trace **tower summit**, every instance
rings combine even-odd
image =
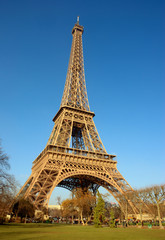
[[[126,193],[133,190],[117,169],[117,161],[113,159],[117,156],[111,154],[107,154],[97,131],[94,121],[93,122],[94,113],[90,111],[87,94],[85,80],[82,42],[83,26],[79,26],[79,16],[72,30],[72,45],[65,85],[62,99],[60,109],[53,119],[54,125],[52,132],[45,148],[35,160],[32,167],[32,173],[18,194],[17,199],[24,197],[33,203],[37,209],[42,209],[42,207],[47,207],[51,194],[55,187],[62,187],[71,190],[78,188],[89,188],[95,192],[101,186],[108,190],[115,198],[120,203],[122,197],[128,201],[130,209],[133,213],[138,213],[135,203],[130,200],[126,199]]]
[[[72,31],[72,35],[73,37],[71,51],[69,63],[66,80],[64,91],[61,103],[61,107],[65,106],[69,106],[78,109],[89,111],[89,106],[86,88],[85,77],[84,70],[83,49],[82,42],[83,26],[79,26],[79,18],[78,16],[77,22],[73,28]]]
[[[103,145],[96,129],[95,125],[93,121],[94,113],[90,111],[90,109],[87,94],[85,79],[84,68],[83,51],[82,42],[83,26],[79,26],[79,17],[77,21],[72,30],[72,37],[73,35],[71,51],[68,68],[64,90],[60,108],[58,112],[55,116],[53,120],[55,123],[54,128],[52,132],[48,141],[47,145],[55,145],[75,148],[89,151],[107,153]]]

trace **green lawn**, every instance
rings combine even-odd
[[[153,229],[142,229],[127,227],[129,228],[119,228],[111,229],[107,227],[101,228],[96,228],[93,226],[84,226],[86,227],[75,225],[67,225],[45,224],[37,224],[16,224],[0,225],[0,239],[7,240],[33,240],[31,239],[39,240],[43,240],[47,239],[50,240],[54,239],[61,240],[160,240],[158,239],[165,240],[165,230]]]

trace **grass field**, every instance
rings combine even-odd
[[[52,240],[52,239],[63,240],[165,240],[165,230],[153,229],[142,229],[127,227],[129,228],[119,228],[111,229],[107,227],[101,228],[96,228],[93,226],[84,226],[86,227],[75,225],[66,225],[44,224],[30,224],[16,224],[0,225],[0,239],[7,240],[33,240],[31,239],[39,240],[43,240],[47,239]]]

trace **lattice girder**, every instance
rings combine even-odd
[[[84,69],[83,51],[82,40],[83,27],[78,24],[76,24],[72,32],[73,37],[71,51],[68,69],[64,91],[61,103],[61,107],[65,106],[69,106],[75,108],[84,110],[89,111],[89,106],[86,88]]]
[[[71,141],[72,136],[73,138],[73,131],[74,127],[78,127],[81,129],[82,137],[83,141],[78,148],[83,149],[90,151],[105,152],[106,154],[106,151],[103,145],[96,128],[93,119],[94,114],[92,112],[80,111],[71,108],[65,107],[63,107],[57,116],[54,121],[55,125],[48,141],[47,145],[51,144],[57,146],[61,146],[70,147]]]
[[[37,172],[38,176],[37,175],[35,181],[32,181],[29,187],[29,191],[25,196],[31,200],[38,209],[42,206],[47,206],[52,192],[55,187],[63,184],[68,181],[64,181],[69,178],[72,186],[71,191],[75,187],[79,187],[80,183],[76,182],[73,184],[75,178],[81,180],[82,178],[86,179],[86,184],[93,184],[105,187],[108,191],[112,192],[117,201],[119,201],[118,196],[124,193],[124,191],[131,190],[131,188],[122,176],[122,175],[118,173],[116,166],[116,161],[112,160],[114,156],[113,155],[103,154],[101,155],[98,153],[92,156],[92,152],[88,152],[90,156],[83,156],[82,153],[86,151],[78,150],[76,154],[68,153],[71,149],[65,148],[61,149],[50,145],[40,154],[40,158],[36,159],[34,167],[32,169],[32,174],[36,175],[36,169],[38,169],[38,166],[42,166],[43,169]],[[121,179],[123,180],[122,185],[117,183]],[[41,164],[41,162],[46,162],[46,164]],[[117,179],[119,175],[120,179]],[[106,158],[109,157],[109,159]]]
[[[82,40],[83,27],[77,22],[72,31],[73,38],[69,63],[64,90],[60,108],[53,120],[54,122],[54,126],[46,146],[45,148],[33,163],[32,171],[31,175],[19,192],[17,196],[17,200],[21,197],[27,198],[35,205],[38,210],[48,206],[49,200],[53,190],[57,186],[66,188],[69,190],[79,187],[88,187],[96,192],[100,185],[102,186],[110,192],[120,204],[122,199],[121,196],[128,201],[130,207],[130,211],[137,213],[136,204],[127,199],[126,193],[133,190],[117,169],[117,161],[113,160],[116,156],[107,153],[97,131],[93,118],[96,115],[90,111],[87,94],[86,87],[84,69],[83,51]]]

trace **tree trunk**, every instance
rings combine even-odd
[[[159,227],[162,229],[163,228],[161,220],[160,211],[160,207],[158,202],[157,204],[157,209],[158,213]]]
[[[91,219],[91,215],[87,217],[86,220],[86,224],[84,225],[88,225],[88,223]]]
[[[26,214],[24,223],[26,224],[26,222],[27,214]]]
[[[125,215],[126,221],[126,226],[128,226],[128,204],[126,200],[126,217]]]
[[[78,215],[78,224],[80,224],[80,215]]]
[[[142,220],[143,222],[142,217],[142,210],[140,205],[140,214],[141,224],[142,226]]]
[[[82,210],[80,213],[81,221],[84,227],[85,224],[83,218]]]

